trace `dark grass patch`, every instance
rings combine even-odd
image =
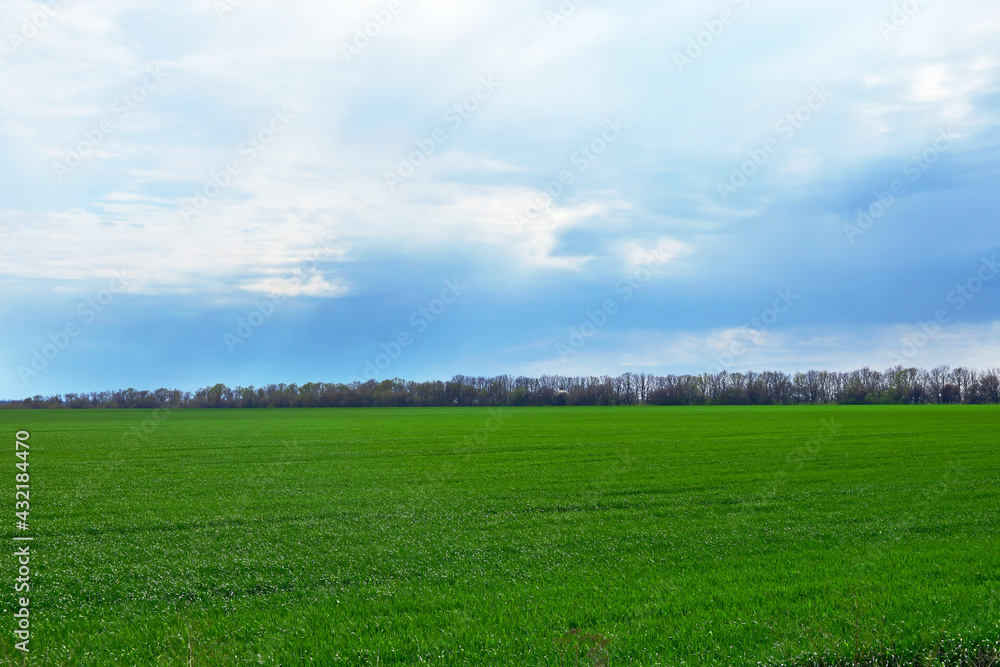
[[[816,655],[801,655],[789,661],[761,663],[767,667],[995,667],[1000,665],[1000,641],[969,643],[958,640],[950,640],[930,649],[916,651],[900,652],[883,648],[872,651],[859,652],[851,658]]]

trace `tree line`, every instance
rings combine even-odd
[[[139,390],[132,388],[122,390],[34,397],[0,403],[5,408],[246,408],[486,406],[721,405],[856,404],[1000,404],[1000,369],[980,370],[942,366],[929,370],[898,366],[884,371],[865,368],[850,372],[809,371],[792,374],[772,371],[722,372],[714,374],[662,375],[626,373],[617,377],[513,376],[477,377],[457,375],[448,381],[413,382],[401,379],[345,383],[270,384],[265,387],[229,387],[221,383],[192,392],[175,389]]]

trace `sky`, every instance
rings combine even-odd
[[[913,366],[991,367],[1000,364],[1000,6],[992,1],[720,0],[705,3],[609,2],[586,0],[271,2],[264,0],[4,0],[0,22],[0,399],[109,389],[352,381],[372,378],[447,379],[454,375],[586,375]]]

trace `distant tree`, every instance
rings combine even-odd
[[[981,374],[979,384],[979,394],[980,402],[993,404],[1000,403],[1000,370],[996,369],[988,369]]]
[[[941,390],[941,396],[940,403],[945,404],[951,404],[960,403],[962,400],[961,388],[956,384],[950,383],[943,386]]]
[[[943,403],[943,388],[948,382],[950,375],[950,368],[947,366],[939,366],[930,371],[927,389],[931,398],[934,403]]]

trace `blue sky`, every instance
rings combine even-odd
[[[0,11],[0,337],[0,396],[8,398],[132,386],[144,388],[401,377],[425,379],[464,374],[613,374],[747,370],[998,364],[1000,348],[997,255],[1000,251],[1000,6],[983,0],[884,2],[729,0],[707,3],[609,3],[588,1],[277,3],[258,0],[53,0],[45,4],[10,0]]]

